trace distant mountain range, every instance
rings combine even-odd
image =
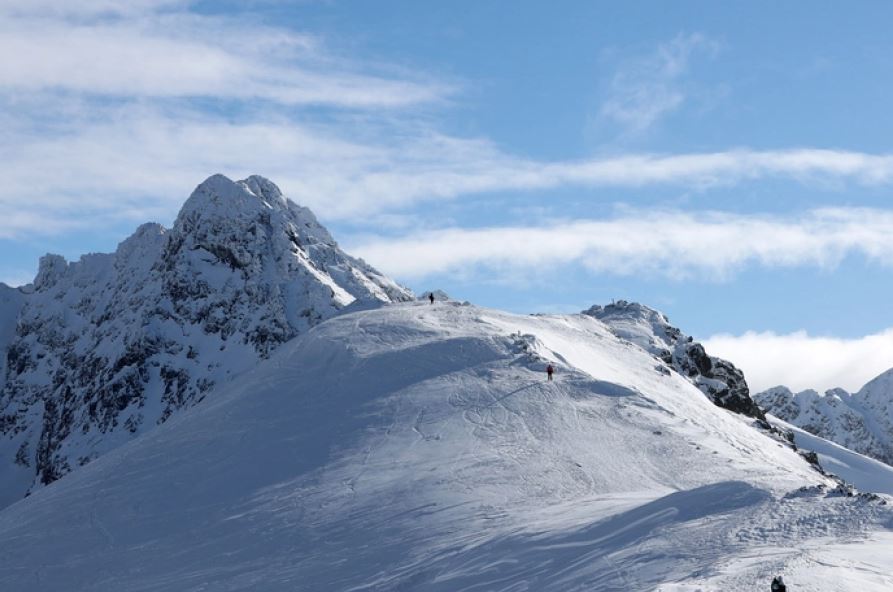
[[[754,395],[755,401],[769,413],[808,432],[893,466],[893,368],[883,373],[869,382],[855,394],[839,388],[828,390],[823,395],[812,389],[796,393],[783,386],[775,387]]]

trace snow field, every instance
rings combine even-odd
[[[335,317],[286,344],[270,359],[210,394],[205,402],[0,513],[0,590],[353,590],[564,590],[751,590],[766,587],[773,574],[784,571],[792,589],[820,589],[823,565],[836,565],[852,575],[834,590],[888,590],[891,515],[889,507],[863,498],[830,497],[799,487],[833,486],[789,448],[751,426],[751,420],[718,408],[682,376],[659,371],[660,362],[640,348],[615,337],[601,322],[587,316],[517,316],[450,302],[389,305]],[[549,361],[557,366],[556,381],[546,382],[543,370]]]

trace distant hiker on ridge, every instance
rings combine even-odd
[[[553,379],[554,368],[552,364],[548,364],[546,368],[546,372],[548,377],[547,381],[552,381]]]
[[[433,305],[435,300],[435,297],[432,291],[429,294],[429,299],[431,304]]]
[[[786,586],[784,583],[782,576],[776,576],[773,580],[771,586],[771,592],[786,592]]]

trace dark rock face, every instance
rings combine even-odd
[[[684,349],[684,355],[677,357],[674,361],[676,365],[689,372],[689,377],[693,378],[700,377],[707,380],[699,381],[698,386],[719,406],[735,412],[765,421],[765,416],[763,412],[750,396],[750,392],[743,373],[729,361],[708,355],[700,343],[688,343]]]
[[[765,415],[752,398],[743,373],[730,362],[710,355],[705,350],[702,345],[669,324],[665,315],[644,305],[621,300],[605,306],[596,305],[582,313],[595,317],[610,327],[616,335],[641,347],[696,385],[715,405],[758,420],[767,427]]]
[[[272,182],[257,176],[237,183],[217,174],[198,187],[183,207],[171,231],[155,224],[143,225],[112,254],[90,254],[71,264],[55,254],[43,258],[35,282],[26,288],[13,333],[5,344],[5,380],[0,382],[0,459],[33,471],[33,485],[49,483],[203,399],[211,388],[254,366],[287,341],[356,301],[392,302],[411,299],[413,295],[363,262],[343,253],[310,211],[286,200]]]

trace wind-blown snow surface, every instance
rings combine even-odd
[[[769,413],[812,434],[893,466],[893,370],[888,370],[872,380],[856,393],[852,394],[839,388],[826,391],[823,395],[813,390],[806,390],[795,394],[784,386],[773,387],[753,397]]]
[[[318,325],[195,407],[0,513],[0,590],[180,591],[409,590],[415,591],[752,590],[767,587],[770,576],[784,571],[793,590],[826,590],[818,566],[840,566],[839,590],[888,590],[892,584],[891,507],[869,499],[827,496],[815,485],[834,486],[791,449],[752,427],[752,420],[716,407],[680,374],[659,372],[652,356],[590,316],[517,316],[453,303],[412,302],[342,315]],[[557,366],[556,380],[548,383],[542,370],[549,361]]]

